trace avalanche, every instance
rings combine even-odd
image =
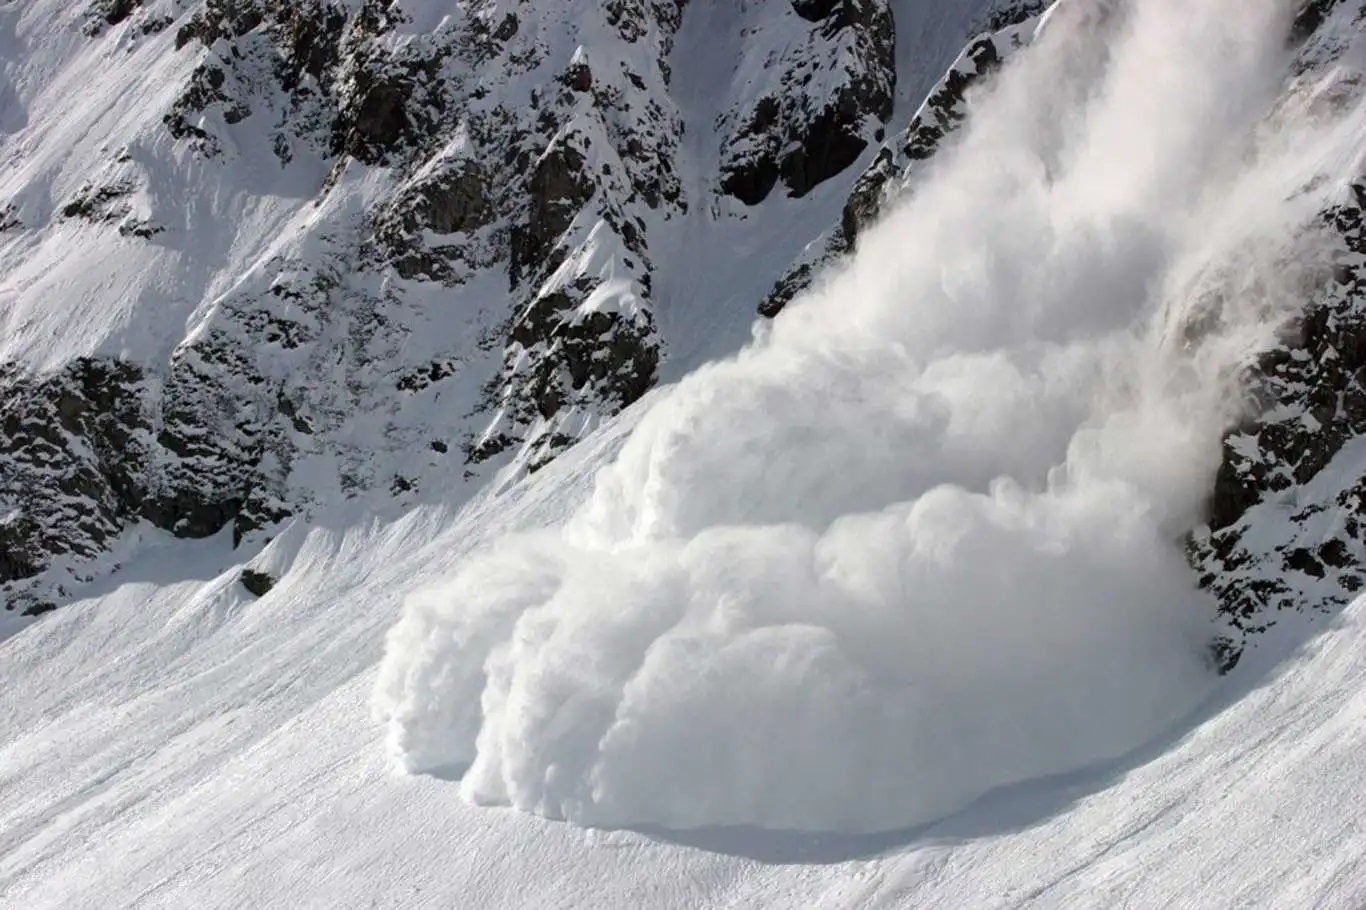
[[[1356,351],[1366,333],[1366,187],[1339,210],[1364,148],[1362,1],[1066,0],[1041,20],[1036,0],[780,0],[252,2],[0,0],[0,348],[36,381],[0,376],[0,561],[37,501],[54,507],[38,544],[64,547],[38,582],[62,607],[35,619],[0,613],[0,908],[281,907],[1360,907],[1366,894],[1366,599],[1329,621],[1285,609],[1228,674],[1209,664],[1215,606],[1183,552],[1236,445],[1258,484],[1304,466],[1301,434],[1325,431],[1312,479],[1250,488],[1234,524],[1192,537],[1220,585],[1248,590],[1292,561],[1322,573],[1276,579],[1320,610],[1362,578],[1366,403]],[[615,345],[586,318],[567,351],[540,312],[578,271],[567,312],[625,313],[634,294],[658,329],[661,386],[618,414],[592,390],[506,436],[523,453],[479,477],[456,449],[492,423],[472,409],[488,381],[506,391]],[[213,467],[251,467],[289,485],[270,526],[187,541],[123,512],[91,556],[72,557],[92,504],[130,477],[181,507],[187,494],[270,492],[254,475],[213,491]],[[330,79],[383,63],[391,77],[458,46],[435,80],[407,86],[410,113],[433,134],[380,164],[357,122],[366,78]],[[813,188],[792,137],[859,82],[867,89],[847,135],[870,143],[858,161]],[[750,315],[775,281],[790,291],[845,249],[854,202],[859,249],[750,338]],[[520,287],[507,288],[511,240],[548,213],[566,232]],[[449,208],[491,163],[498,218],[462,238]],[[188,413],[180,438],[219,448],[139,468],[135,450]],[[591,199],[528,191],[581,147]],[[719,186],[779,171],[763,202],[748,206]],[[1266,361],[1296,364],[1244,434],[1267,389],[1254,376]],[[539,432],[556,449],[586,435],[532,475],[519,474]],[[318,56],[296,54],[313,10],[331,37]],[[204,66],[224,69],[223,93],[193,99]],[[401,241],[399,262],[355,258],[384,239]],[[936,86],[975,22],[1006,29],[975,40]],[[655,211],[642,198],[659,177],[679,195]],[[646,256],[612,231],[639,218]],[[896,204],[860,194],[912,181]],[[1284,332],[1305,305],[1321,330]],[[101,385],[97,371],[133,367],[128,383]],[[237,442],[254,439],[281,444],[277,461]],[[315,144],[341,123],[348,152]],[[13,427],[66,448],[16,445]],[[1341,550],[1334,572],[1313,561],[1331,543]],[[770,98],[799,99],[769,123]]]
[[[1074,770],[1124,754],[1169,728],[1206,698],[1214,679],[1205,654],[1215,608],[1185,567],[1181,537],[1199,522],[1225,428],[1240,415],[1239,376],[1291,315],[1312,279],[1318,238],[1309,226],[1334,185],[1302,149],[1350,149],[1350,128],[1272,112],[1282,89],[1286,6],[1155,0],[1141,4],[1061,4],[979,108],[967,136],[861,245],[856,256],[737,356],[696,371],[656,399],[586,502],[560,529],[504,539],[465,560],[449,582],[414,599],[389,637],[375,700],[397,762],[410,771],[460,775],[463,796],[592,825],[725,826],[851,832],[899,829],[938,817],[1001,785]]]

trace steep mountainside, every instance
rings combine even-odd
[[[0,583],[9,611],[38,612],[62,602],[134,550],[139,525],[197,538],[225,529],[247,546],[266,540],[283,519],[356,497],[381,514],[401,513],[429,490],[480,483],[499,470],[534,470],[660,381],[738,343],[767,289],[822,232],[885,137],[896,133],[972,29],[989,21],[986,1],[938,9],[914,2],[468,2],[449,7],[424,2],[99,0],[85,8],[43,0],[2,6],[0,313]]]
[[[0,667],[0,907],[169,907],[1361,907],[1366,882],[1366,264],[1366,0],[80,0],[0,0]]]

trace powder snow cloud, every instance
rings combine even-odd
[[[463,562],[451,578],[412,600],[390,635],[375,698],[396,760],[409,771],[460,770],[463,796],[587,824],[874,831],[913,825],[949,813],[995,787],[1120,756],[1180,720],[1214,684],[1204,653],[1213,608],[1186,568],[1180,539],[1197,521],[1219,459],[1221,432],[1239,415],[1238,372],[1274,336],[1312,275],[1299,267],[1321,197],[1304,189],[1317,174],[1290,151],[1307,140],[1334,147],[1335,129],[1278,110],[1286,9],[1242,0],[1153,0],[1143,3],[1062,3],[976,108],[972,126],[848,261],[732,358],[700,369],[657,398],[582,507],[562,528],[504,539]]]

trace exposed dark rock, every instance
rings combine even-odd
[[[39,575],[56,555],[90,558],[104,550],[139,506],[151,477],[147,432],[150,426],[144,405],[145,389],[143,372],[129,363],[81,359],[56,374],[38,377],[9,373],[0,376],[0,497],[18,508],[0,527],[0,591],[13,603],[23,604],[52,599],[50,593],[31,592],[13,583]]]
[[[1322,26],[1331,12],[1343,1],[1340,0],[1301,0],[1301,5],[1291,27],[1289,42],[1292,46],[1303,44]]]
[[[80,188],[72,198],[63,205],[59,211],[62,218],[81,218],[93,221],[117,221],[129,213],[129,206],[123,201],[132,191],[132,186],[125,181],[98,187],[88,184]]]
[[[199,66],[193,72],[185,89],[162,120],[169,131],[176,139],[195,139],[203,142],[206,151],[216,151],[216,140],[199,126],[190,121],[202,115],[211,105],[223,105],[225,120],[231,123],[239,122],[251,113],[249,108],[241,102],[230,99],[223,89],[227,79],[225,72],[220,66],[206,63]]]
[[[765,154],[748,159],[741,159],[723,172],[721,191],[751,206],[756,205],[765,199],[776,185],[779,173],[779,164],[773,155]],[[741,136],[762,138],[774,132],[779,126],[781,110],[778,99],[772,96],[759,99],[751,114],[748,121],[741,129]]]
[[[405,375],[397,382],[397,389],[408,392],[419,392],[433,384],[450,377],[456,375],[458,365],[450,362],[436,361],[419,370]]]
[[[291,92],[298,90],[305,78],[310,77],[326,89],[330,87],[331,78],[340,58],[340,42],[347,23],[346,11],[332,2],[281,4],[276,13],[277,18],[274,31],[281,61],[281,81],[284,88]]]
[[[259,598],[269,593],[278,582],[274,577],[267,573],[248,568],[241,571],[239,578],[241,585],[250,593]]]
[[[570,65],[562,77],[562,82],[573,91],[584,93],[590,92],[593,87],[593,77],[591,69],[586,60],[576,58]]]
[[[956,129],[966,117],[965,102],[968,89],[998,69],[1002,61],[996,42],[989,35],[976,40],[966,53],[973,66],[969,68],[954,67],[939,88],[927,101],[927,113],[917,117],[909,131],[906,152],[912,160],[925,160],[936,152],[945,136]]]
[[[145,219],[130,218],[125,220],[118,226],[119,235],[136,237],[146,239],[157,235],[166,231],[164,226]]]
[[[804,262],[797,265],[777,282],[766,298],[759,304],[757,311],[760,316],[767,318],[774,318],[800,293],[808,288],[819,266]]]
[[[652,318],[643,310],[607,312],[583,309],[582,304],[595,288],[590,280],[540,297],[513,324],[510,331],[517,367],[487,386],[488,408],[502,407],[502,426],[517,429],[516,434],[495,428],[467,448],[469,460],[477,464],[505,451],[514,442],[530,433],[532,456],[528,465],[534,471],[576,440],[554,429],[553,422],[559,414],[591,401],[613,413],[641,398],[656,383],[659,360],[658,340]],[[536,356],[525,358],[520,352],[535,352]]]
[[[838,8],[843,4],[845,0],[790,0],[792,7],[797,14],[808,21],[819,22],[833,15]]]
[[[1326,212],[1324,218],[1341,242],[1337,258],[1284,342],[1261,359],[1251,375],[1252,398],[1260,407],[1253,417],[1228,435],[1211,502],[1208,528],[1195,534],[1189,552],[1205,586],[1217,596],[1230,630],[1223,648],[1233,662],[1250,637],[1275,624],[1280,611],[1327,610],[1343,604],[1361,588],[1366,574],[1366,489],[1359,482],[1337,490],[1326,480],[1321,498],[1297,497],[1295,509],[1287,515],[1276,514],[1278,499],[1318,478],[1351,440],[1366,433],[1366,273],[1366,237],[1362,210],[1366,187],[1352,187],[1351,200]],[[1292,571],[1306,580],[1291,586],[1283,580]],[[1250,533],[1262,521],[1272,529]]]
[[[96,0],[92,5],[92,12],[109,25],[116,25],[128,19],[142,4],[143,0]]]
[[[852,251],[860,231],[880,217],[885,203],[898,186],[905,185],[916,165],[933,157],[941,148],[945,139],[962,125],[967,118],[968,91],[1000,68],[1005,56],[1020,46],[1007,30],[975,38],[929,96],[904,133],[883,148],[856,181],[842,211],[841,220],[820,245],[809,251],[783,276],[757,308],[761,317],[774,318],[794,297],[808,287],[813,277],[829,264]],[[1005,30],[1039,13],[1029,3],[1001,10],[990,22]],[[767,195],[767,189],[754,188],[750,195]]]
[[[344,59],[336,80],[336,118],[332,128],[332,151],[349,155],[367,164],[382,164],[401,148],[425,142],[432,135],[448,105],[443,82],[437,78],[443,62],[443,55],[425,56],[416,51],[387,53],[373,48],[354,52]],[[363,14],[352,27],[351,41],[358,41],[365,33]]]
[[[197,42],[207,47],[212,45],[221,38],[240,38],[257,28],[265,19],[265,6],[268,0],[208,0],[177,32],[175,46],[178,51],[191,42]]]
[[[596,192],[596,184],[585,172],[585,159],[582,153],[567,141],[560,141],[550,147],[536,161],[529,184],[529,211],[524,223],[512,230],[510,273],[514,287],[528,273],[543,265],[560,236],[567,230],[574,216]]]
[[[518,17],[510,12],[504,15],[497,28],[493,31],[492,36],[497,42],[506,42],[516,35],[520,25]]]
[[[785,68],[780,89],[757,99],[751,109],[736,118],[732,134],[725,142],[719,189],[749,206],[764,201],[780,179],[792,197],[802,197],[855,162],[891,115],[895,88],[895,30],[891,12],[885,0],[793,0],[794,11],[813,24],[808,41],[831,48],[829,55],[854,61],[846,66],[832,66],[809,47],[791,50],[777,65]]]

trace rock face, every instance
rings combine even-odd
[[[1223,459],[1211,498],[1209,527],[1196,532],[1190,546],[1192,562],[1201,573],[1201,584],[1216,593],[1230,630],[1216,646],[1222,666],[1233,667],[1253,636],[1275,624],[1280,611],[1327,611],[1347,603],[1366,585],[1366,500],[1360,440],[1366,432],[1366,221],[1366,187],[1354,184],[1343,203],[1323,216],[1340,243],[1331,277],[1281,345],[1262,358],[1252,377],[1253,398],[1260,405],[1254,416],[1225,439]]]
[[[100,570],[124,529],[143,521],[182,538],[209,537],[230,525],[238,537],[279,517],[261,497],[261,445],[246,432],[227,436],[187,391],[198,387],[179,376],[161,388],[134,363],[82,357],[58,373],[41,376],[0,375],[0,501],[16,504],[0,522],[0,590],[6,593],[12,610],[41,611],[51,607]]]
[[[115,2],[96,0],[85,19],[89,40],[160,50],[186,73],[159,121],[60,203],[54,218],[146,242],[167,229],[151,212],[161,160],[190,160],[206,181],[230,174],[254,144],[265,144],[278,169],[313,161],[330,170],[314,205],[324,205],[369,174],[385,184],[358,207],[341,203],[299,242],[280,247],[211,300],[192,331],[159,363],[95,354],[55,370],[11,363],[0,376],[0,446],[8,468],[0,485],[0,590],[9,609],[30,610],[59,602],[108,565],[123,534],[143,522],[181,536],[206,537],[229,527],[238,542],[328,500],[376,492],[402,502],[419,493],[419,478],[464,453],[468,473],[485,463],[542,465],[600,419],[633,402],[656,381],[660,342],[650,307],[651,255],[646,223],[665,221],[686,209],[674,163],[682,125],[668,94],[668,58],[683,9],[671,0],[554,6],[536,2],[469,4],[449,16],[422,2],[237,0]],[[475,311],[448,315],[432,302],[468,286]],[[14,205],[5,204],[3,229],[41,234]],[[318,467],[332,481],[300,478]]]
[[[183,308],[157,317],[164,345],[129,345],[98,334],[71,359],[9,354],[0,382],[1,445],[11,467],[0,489],[4,555],[0,591],[10,609],[40,608],[69,598],[115,561],[138,526],[257,545],[290,516],[366,497],[376,510],[416,502],[425,488],[536,469],[657,383],[665,356],[658,297],[661,259],[689,223],[712,224],[726,201],[756,207],[779,184],[792,198],[850,171],[881,138],[895,105],[897,25],[890,0],[721,4],[698,0],[93,0],[80,16],[93,62],[117,48],[133,62],[101,81],[142,79],[158,86],[87,156],[79,183],[0,184],[1,266],[13,271],[48,268],[39,255],[62,231],[144,271],[174,277],[129,285],[118,306],[168,294]],[[689,125],[679,98],[695,99],[695,85],[675,86],[675,67],[748,72],[693,115],[697,140],[718,142],[711,172],[685,185],[701,159],[683,145]],[[730,56],[695,68],[674,47],[688,15],[712,17],[734,31]],[[40,0],[52,28],[69,28],[68,7]],[[224,228],[269,213],[260,227],[221,237]],[[233,263],[230,271],[202,276],[200,263]]]
[[[1366,426],[1366,188],[1356,183],[1342,189],[1340,202],[1321,215],[1330,255],[1322,265],[1322,276],[1306,293],[1305,309],[1277,347],[1263,356],[1248,378],[1253,412],[1224,440],[1223,457],[1209,501],[1209,524],[1191,534],[1188,553],[1203,586],[1217,596],[1225,628],[1212,649],[1221,669],[1230,669],[1285,612],[1330,612],[1352,600],[1366,585],[1366,488],[1362,482],[1366,464],[1360,445]],[[1289,37],[1299,52],[1297,68],[1312,83],[1313,73],[1336,62],[1350,44],[1345,39],[1366,16],[1366,5],[1327,0],[1302,3]],[[1330,89],[1317,102],[1331,107],[1344,102]]]
[[[747,37],[762,46],[765,69],[781,74],[776,83],[726,114],[721,125],[724,136],[719,185],[725,193],[752,207],[763,201],[780,181],[790,196],[801,197],[856,162],[870,143],[883,139],[883,127],[892,115],[896,78],[895,55],[896,32],[888,0],[790,0],[790,14],[806,25],[794,31],[779,17],[770,16]]]

